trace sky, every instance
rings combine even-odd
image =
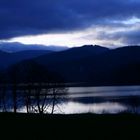
[[[110,47],[117,47],[129,45],[140,45],[140,0],[10,0],[0,0],[0,42],[17,42],[25,44],[40,44],[44,45],[65,46],[72,47],[79,46],[87,44],[100,45]]]

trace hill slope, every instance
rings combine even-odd
[[[40,65],[50,72],[58,75],[62,78],[64,82],[68,82],[81,83],[81,82],[90,84],[95,85],[121,85],[136,84],[140,84],[140,76],[139,72],[140,68],[140,47],[136,46],[128,47],[124,47],[116,49],[111,50],[103,47],[97,46],[82,46],[84,47],[74,48],[60,52],[56,52],[48,54],[42,55],[31,60]],[[26,62],[19,64],[24,66]],[[29,59],[27,63],[30,63]]]
[[[112,50],[111,50],[97,46],[93,47],[89,46],[85,46],[80,48],[75,48],[65,51],[59,53],[55,53],[47,56],[42,56],[35,59],[36,62],[41,64],[45,66],[52,71],[59,73],[67,82],[89,82],[94,84],[95,85],[122,84],[127,84],[131,83],[138,84],[140,83],[140,75],[138,71],[139,71],[140,67],[140,47],[136,46],[128,47],[124,47]]]
[[[31,50],[27,51],[23,51],[14,53],[9,53],[1,51],[0,52],[0,70],[1,70],[5,69],[12,65],[20,62],[24,60],[32,59],[39,56],[46,54],[46,55],[51,53],[54,51],[49,51],[45,50],[47,51],[41,50]]]
[[[0,42],[0,49],[1,51],[10,52],[16,52],[28,50],[45,50],[56,51],[60,51],[68,49],[67,47],[55,46],[47,46],[34,44],[30,45],[27,45],[16,42],[8,43],[4,42]]]

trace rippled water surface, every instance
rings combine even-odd
[[[134,113],[140,113],[140,86],[116,86],[112,87],[70,87],[68,90],[68,99],[67,101],[60,104],[59,105],[59,106],[61,109],[62,110],[56,109],[56,113],[72,114],[73,113],[96,113],[98,114],[111,113],[129,112]]]
[[[112,87],[69,87],[67,92],[68,92],[66,97],[60,102],[58,102],[55,106],[54,113],[61,114],[70,114],[85,113],[89,113],[104,114],[109,113],[114,114],[123,112],[136,113],[140,113],[140,86],[116,86]],[[24,112],[26,112],[26,109],[23,107],[19,109],[19,111]],[[49,109],[48,107],[48,111],[49,113]],[[51,109],[50,107],[50,111],[51,113]]]

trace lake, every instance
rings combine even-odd
[[[60,103],[55,107],[55,112],[53,113],[71,114],[76,113],[92,113],[101,114],[110,113],[112,114],[124,112],[135,113],[140,113],[140,86],[113,86],[107,87],[109,86],[105,87],[72,87],[68,88],[68,93],[67,100]]]
[[[24,90],[21,88],[17,89],[17,95],[16,104],[18,108],[18,112],[27,112],[27,102],[28,104],[28,109],[30,109],[30,112],[35,112],[39,109],[38,107],[42,108],[42,104],[45,111],[46,109],[46,113],[51,113],[53,104],[54,104],[53,113],[58,114],[71,114],[86,113],[107,114],[109,113],[114,114],[123,112],[132,113],[140,113],[140,86],[107,86],[103,87],[67,87],[66,90],[66,94],[62,94],[61,96],[58,94],[57,100],[53,101],[54,98],[52,93],[53,89],[48,93],[52,94],[49,98],[47,91],[48,91],[47,87],[39,88],[41,97],[37,98],[35,98],[39,96],[32,96],[28,99],[28,94],[31,92],[32,94],[38,93],[38,89],[36,89],[36,87],[30,91],[30,89],[26,88]],[[8,108],[5,110],[9,111],[13,111],[13,97],[12,90],[7,89],[6,95],[1,98],[1,110]],[[56,88],[57,90],[61,92],[61,88]],[[44,97],[45,99],[46,97],[45,102],[44,101]],[[39,106],[37,105],[40,104]]]

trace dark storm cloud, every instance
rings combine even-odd
[[[98,32],[97,31],[96,39],[99,40],[105,41],[106,40],[111,42],[109,43],[113,42],[114,42],[114,43],[118,41],[119,42],[122,44],[127,45],[140,45],[140,24],[138,23],[139,24],[135,24],[135,26],[131,25],[127,25],[124,27],[123,25],[123,29],[121,25],[119,28],[119,26],[117,27],[116,25],[115,29],[113,26],[113,29],[111,25],[111,27],[107,27],[109,28]],[[89,37],[93,37],[91,36],[93,35],[89,36]],[[116,31],[119,30],[121,31]],[[110,28],[110,31],[109,29]]]
[[[121,40],[122,43],[129,45],[135,45],[140,44],[140,28],[139,30],[127,31],[119,32],[112,34],[108,35],[110,34],[106,35],[108,34],[105,35],[108,36],[108,39],[119,40]]]
[[[27,35],[31,35],[44,33],[55,32],[63,32],[76,30],[80,30],[88,27],[92,25],[99,25],[110,24],[114,25],[112,21],[117,20],[124,20],[130,18],[133,16],[140,18],[140,4],[139,0],[129,0],[125,1],[121,0],[10,0],[0,0],[0,39],[7,39],[13,37]]]
[[[138,45],[136,44],[140,45],[140,30],[136,30],[138,31],[128,32],[127,31],[124,35],[123,40],[124,43],[131,45]]]

